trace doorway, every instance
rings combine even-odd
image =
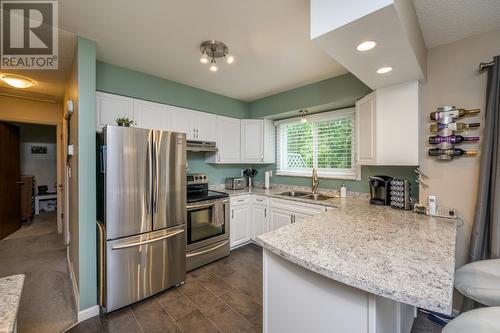
[[[18,274],[25,274],[25,282],[18,314],[18,333],[44,332],[61,332],[76,322],[76,304],[67,261],[67,249],[63,232],[64,193],[63,188],[64,162],[62,151],[62,140],[60,134],[61,124],[38,124],[10,121],[0,121],[0,146],[3,156],[0,160],[0,211],[0,277]]]

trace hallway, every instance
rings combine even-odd
[[[24,225],[17,231],[6,238],[0,241],[0,277],[16,274],[25,273],[26,277],[18,317],[18,333],[55,333],[60,332],[72,325],[76,320],[76,312],[73,292],[66,257],[66,248],[63,244],[62,236],[57,233],[56,224],[56,212],[37,214],[30,225]]]

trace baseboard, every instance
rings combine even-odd
[[[82,322],[83,321],[99,315],[99,306],[97,305],[95,305],[91,307],[80,311],[78,313],[78,322]]]
[[[73,267],[72,263],[69,256],[69,247],[67,247],[67,262],[70,274],[70,278],[72,283],[74,295],[75,303],[75,309],[78,309],[79,307],[79,292],[78,287],[76,282],[76,278]]]

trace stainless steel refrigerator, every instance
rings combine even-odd
[[[128,127],[106,126],[98,137],[98,193],[97,197],[99,244],[99,300],[104,312],[110,312],[155,294],[184,281],[186,275],[186,134]]]

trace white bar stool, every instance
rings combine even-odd
[[[460,267],[455,274],[455,288],[465,296],[487,306],[500,306],[500,259],[492,259],[473,262]]]
[[[442,333],[500,333],[500,307],[487,307],[473,310],[463,313],[451,321],[443,328]]]

